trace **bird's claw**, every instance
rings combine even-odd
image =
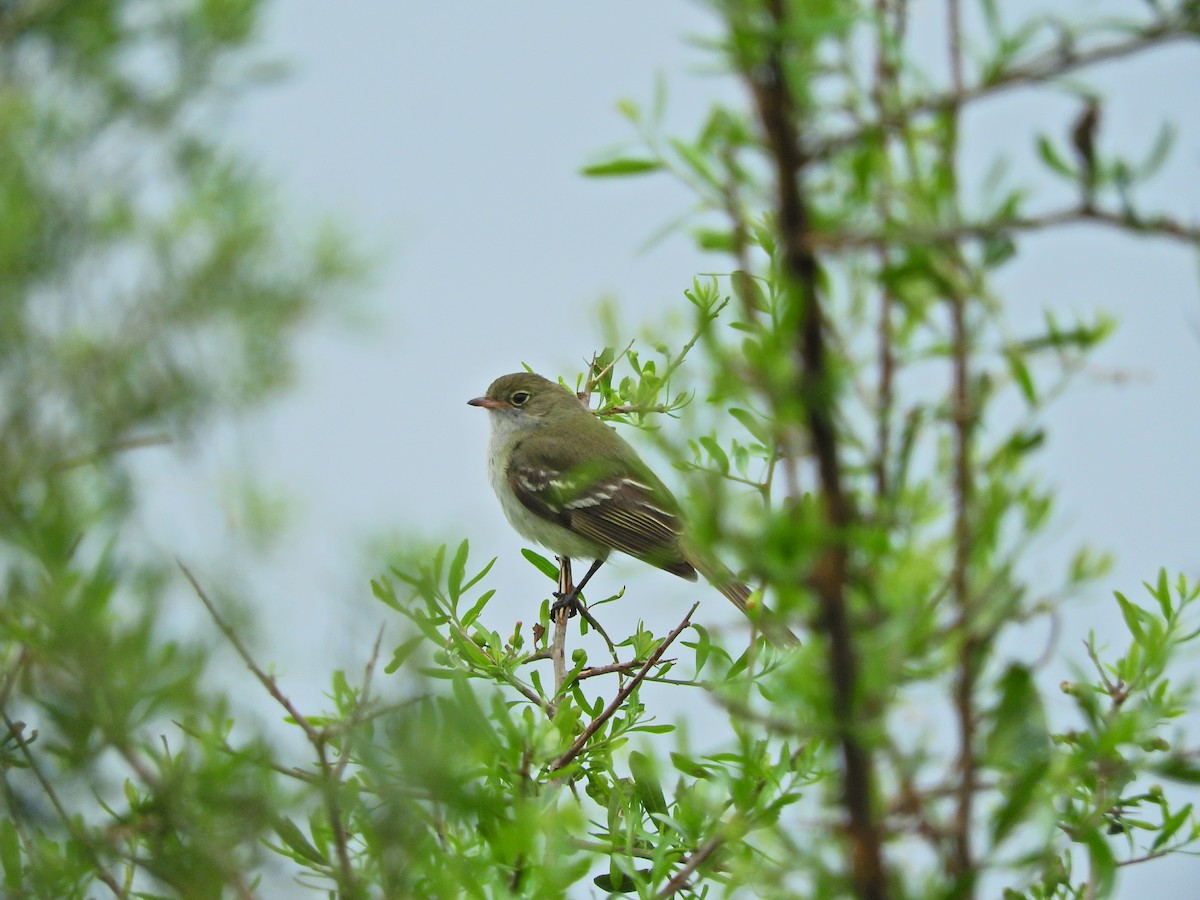
[[[552,620],[556,618],[558,613],[563,610],[567,610],[569,619],[577,615],[582,607],[579,596],[578,591],[572,591],[565,594],[558,592],[553,593],[555,600],[550,609],[550,616]]]

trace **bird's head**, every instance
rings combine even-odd
[[[469,405],[486,409],[496,417],[535,424],[557,414],[571,414],[586,410],[576,395],[568,389],[557,383],[534,373],[519,372],[502,376],[493,381],[484,395],[468,401]]]

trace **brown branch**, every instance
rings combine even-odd
[[[274,700],[294,719],[310,741],[320,741],[320,733],[279,689],[274,678],[268,675],[257,665],[248,649],[229,623],[222,616],[188,567],[181,561],[177,559],[177,565],[186,577],[218,628],[230,643],[243,662]]]
[[[337,781],[331,777],[336,773],[327,755],[328,734],[325,730],[316,728],[279,689],[274,678],[268,675],[257,665],[248,649],[232,627],[221,615],[196,578],[182,561],[177,560],[177,564],[190,583],[216,625],[248,668],[273,699],[282,706],[302,730],[315,751],[323,776],[322,787],[339,863],[339,887],[344,894],[351,897],[358,896],[360,892],[350,861],[347,832],[341,814],[337,793]]]
[[[596,366],[598,356],[594,352],[588,364],[589,376],[582,391],[576,393],[584,406],[589,406],[591,394],[598,383],[615,368],[622,358],[626,356],[636,341],[631,340],[621,352],[614,355],[613,360],[602,369],[597,371]]]
[[[619,662],[616,647],[604,628],[600,623],[582,603],[580,606],[579,613],[591,627],[594,630],[600,635],[605,642],[612,658],[615,663]]]
[[[797,387],[805,409],[810,442],[816,461],[828,540],[819,551],[809,580],[819,602],[818,628],[828,643],[833,718],[843,761],[842,788],[851,852],[846,866],[856,894],[863,900],[884,900],[888,894],[879,827],[872,808],[874,784],[873,762],[855,724],[858,711],[858,663],[853,642],[847,598],[848,527],[853,516],[842,486],[838,440],[833,415],[833,383],[827,362],[817,260],[810,246],[811,217],[800,185],[803,163],[797,126],[799,114],[788,83],[784,41],[791,28],[783,0],[768,0],[772,24],[765,62],[746,71],[774,164],[778,193],[778,216],[785,274],[795,298],[798,315],[796,350],[802,366]]]
[[[951,321],[951,390],[954,517],[953,521],[954,547],[949,591],[958,616],[961,638],[956,664],[953,702],[959,741],[953,823],[950,833],[949,871],[967,900],[975,896],[974,883],[975,865],[972,838],[977,771],[975,747],[975,695],[977,676],[976,658],[980,643],[974,630],[969,583],[970,550],[972,539],[971,515],[973,491],[972,458],[974,423],[969,394],[969,362],[971,339],[967,322],[968,297],[955,285],[947,299]],[[961,0],[946,0],[950,70],[954,97],[961,98],[964,92]],[[958,136],[962,102],[957,99],[947,110],[950,120],[942,161],[950,173],[953,224],[958,225]],[[957,269],[964,270],[957,242],[952,242],[949,253]]]
[[[945,227],[925,228],[915,224],[903,226],[903,231],[873,232],[833,232],[809,235],[810,249],[835,253],[877,248],[883,244],[908,245],[951,243],[969,240],[987,239],[1013,232],[1037,232],[1066,225],[1096,224],[1159,237],[1170,238],[1191,246],[1200,246],[1200,226],[1189,225],[1169,216],[1157,215],[1143,218],[1128,213],[1089,208],[1081,205],[1030,216],[996,220],[989,222],[959,222]]]
[[[715,851],[725,842],[724,834],[718,833],[713,836],[688,857],[677,873],[673,876],[656,896],[658,898],[666,898],[670,897],[687,886],[688,879],[699,866]]]
[[[1166,856],[1179,851],[1189,843],[1185,841],[1173,846],[1162,848],[1156,851],[1150,852],[1142,856],[1119,861],[1114,864],[1119,868],[1127,866],[1140,864]]]
[[[876,393],[876,458],[874,464],[876,503],[881,513],[889,492],[889,471],[891,425],[894,406],[894,378],[896,366],[893,332],[894,293],[886,283],[881,283],[877,330],[878,378]],[[875,65],[871,95],[877,114],[881,117],[886,114],[890,98],[897,82],[897,70],[888,48],[888,36],[898,30],[887,22],[889,0],[876,0],[877,35]],[[892,166],[889,154],[882,154],[880,158],[881,184],[876,194],[875,209],[881,221],[889,221],[892,217]],[[880,272],[890,264],[889,248],[881,242],[874,247]],[[904,10],[902,5],[895,11],[899,21],[903,19]]]
[[[905,128],[918,115],[939,112],[958,107],[1010,90],[1044,83],[1087,67],[1115,60],[1177,40],[1194,40],[1196,35],[1188,31],[1186,20],[1166,17],[1127,38],[1081,51],[1062,45],[1043,53],[1021,66],[1015,66],[988,82],[930,95],[913,101],[876,121],[830,137],[806,149],[802,156],[804,163],[828,159],[839,151],[875,137]]]
[[[552,719],[557,710],[557,698],[561,694],[566,680],[565,647],[569,610],[564,606],[554,617],[554,628],[551,649],[551,656],[555,681],[554,698],[546,711]],[[558,558],[560,565],[558,587],[558,596],[566,597],[574,590],[570,558],[564,556]]]
[[[698,601],[690,609],[678,626],[663,640],[638,671],[621,689],[605,709],[589,723],[567,751],[551,763],[548,771],[552,773],[561,769],[577,757],[593,734],[614,715],[617,710],[633,691],[646,677],[649,672],[658,662],[668,648],[690,623],[691,617],[699,605]]]
[[[116,440],[98,447],[91,451],[61,460],[53,465],[52,471],[59,472],[86,465],[110,455],[136,449],[172,444],[172,437],[167,434],[152,434]]]
[[[587,667],[579,672],[575,677],[576,681],[608,674],[617,673],[626,674],[642,665],[642,661],[634,659],[602,666]],[[675,659],[664,661],[663,664],[674,663]]]

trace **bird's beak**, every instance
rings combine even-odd
[[[485,396],[475,398],[468,401],[468,405],[489,409],[506,408],[512,406],[507,401],[493,399]]]

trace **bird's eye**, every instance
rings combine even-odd
[[[530,393],[525,391],[518,391],[513,394],[511,400],[512,404],[517,407],[524,406],[530,398]]]

